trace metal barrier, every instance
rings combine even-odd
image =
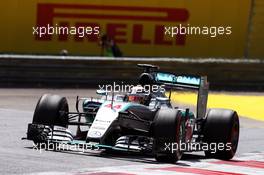
[[[115,58],[93,57],[53,56],[19,55],[0,55],[0,86],[3,87],[83,87],[94,87],[100,84],[112,83],[113,81],[126,83],[137,83],[137,78],[141,71],[136,65],[139,63],[145,63],[158,65],[162,70],[169,71],[179,74],[207,75],[210,82],[211,89],[226,89],[243,90],[252,89],[259,90],[264,89],[264,61],[260,60],[230,59],[197,59],[175,58]]]

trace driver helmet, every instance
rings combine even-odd
[[[145,103],[145,100],[148,95],[145,91],[145,89],[141,86],[136,86],[132,88],[130,93],[127,95],[129,103],[130,102],[131,102],[143,104]]]

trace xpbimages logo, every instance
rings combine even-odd
[[[72,27],[62,26],[58,26],[58,24],[55,24],[55,26],[50,26],[52,25],[47,24],[47,26],[36,27],[32,27],[33,31],[33,35],[35,35],[40,38],[47,35],[73,35],[82,38],[88,35],[98,35],[98,37],[100,33],[100,29],[99,26],[91,27],[93,26],[87,26],[85,27],[81,26],[77,27],[73,26]]]
[[[164,150],[173,153],[176,151],[208,151],[214,154],[215,153],[218,151],[224,151],[224,150],[228,151],[232,149],[232,143],[229,143],[231,142],[224,144],[226,143],[208,143],[204,142],[204,143],[191,142],[187,143],[179,141],[181,142],[177,143],[176,142],[170,143],[165,143],[164,146]]]
[[[232,33],[232,27],[230,26],[209,26],[211,27],[203,26],[204,27],[196,26],[191,26],[190,24],[184,25],[180,24],[177,26],[165,26],[164,29],[164,34],[168,36],[173,37],[180,35],[201,35],[208,36],[212,38],[214,38],[223,35],[231,35]]]
[[[99,150],[99,147],[96,146],[88,143],[81,143],[71,144],[63,143],[53,142],[49,140],[45,143],[33,143],[33,150],[38,151],[40,153],[42,153],[44,151],[70,151],[83,152],[83,153],[87,150]]]
[[[132,88],[140,87],[137,92],[140,93],[145,93],[149,95],[152,91],[154,93],[159,92],[163,93],[167,90],[165,90],[165,85],[143,85],[145,86],[137,85],[127,84],[123,84],[123,82],[120,83],[122,84],[119,84],[115,82],[113,82],[113,84],[98,85],[99,89],[99,90],[104,91],[110,93],[110,92],[119,93],[128,93],[132,91],[134,89]]]

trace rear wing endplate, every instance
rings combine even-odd
[[[207,81],[207,77],[205,76],[201,76],[181,75],[175,75],[171,73],[159,72],[153,72],[154,76],[154,82],[158,84],[162,84],[168,87],[182,88],[193,89],[198,91],[197,106],[197,118],[204,118],[206,114],[208,95],[209,88],[209,84]]]

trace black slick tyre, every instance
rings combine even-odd
[[[227,160],[232,159],[236,152],[238,146],[239,136],[239,120],[237,112],[232,110],[224,109],[210,109],[207,115],[206,120],[203,127],[204,143],[207,143],[208,145],[212,144],[216,144],[217,149],[213,151],[211,150],[205,150],[205,154],[207,157],[220,159]],[[221,147],[219,146],[222,145]]]
[[[180,143],[184,142],[185,134],[185,125],[181,111],[176,109],[167,109],[165,110],[160,110],[157,114],[155,118],[153,129],[154,139],[154,149],[155,159],[159,162],[174,163],[181,159],[182,153],[182,151],[178,148],[180,147]]]

